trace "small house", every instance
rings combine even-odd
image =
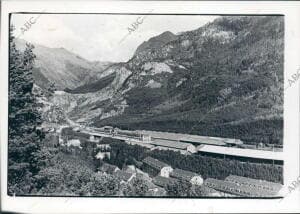
[[[185,143],[173,140],[159,139],[154,139],[149,143],[157,147],[157,149],[164,150],[169,150],[178,151],[182,153],[182,154],[189,153],[195,153],[197,152],[196,148],[193,144],[189,143]]]
[[[143,160],[143,164],[149,168],[151,168],[154,172],[155,174],[155,170],[157,175],[157,173],[161,176],[165,177],[169,177],[170,172],[173,171],[173,168],[167,164],[156,159],[151,157],[147,157]]]
[[[68,140],[67,143],[67,147],[71,147],[71,146],[80,148],[81,149],[82,149],[80,140],[78,139],[70,139],[72,140]]]
[[[121,170],[116,166],[111,164],[105,163],[104,162],[100,168],[100,172],[101,171],[105,173],[110,174],[116,173],[114,172]]]
[[[92,142],[99,142],[100,141],[99,137],[92,135],[90,135],[89,140]]]
[[[151,142],[152,139],[150,135],[144,134],[142,134],[142,140],[144,143],[148,143]]]
[[[97,144],[96,148],[97,146],[97,150],[98,149],[103,152],[106,151],[110,151],[111,149],[111,148],[110,144]]]
[[[155,176],[157,177],[154,177],[152,181],[155,185],[165,188],[169,185],[177,182],[177,180],[173,178],[160,176]]]
[[[110,152],[104,152],[100,151],[96,154],[95,158],[97,159],[104,160],[102,159],[106,158],[110,159]]]
[[[134,173],[127,172],[122,170],[118,170],[112,174],[116,175],[115,176],[121,180],[121,182],[130,182],[135,176],[136,178],[136,174]]]
[[[203,178],[198,174],[190,171],[179,169],[174,169],[170,174],[171,177],[178,179],[187,181],[195,185],[202,185],[203,183]]]

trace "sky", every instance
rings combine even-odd
[[[217,16],[194,16],[154,15],[153,14],[147,16],[141,15],[114,15],[92,14],[12,14],[11,23],[15,28],[15,36],[19,38],[35,44],[43,45],[52,48],[64,48],[83,57],[84,58],[91,61],[100,61],[123,62],[128,61],[133,55],[137,47],[143,42],[166,31],[170,31],[175,34],[181,32],[197,29],[205,24],[214,20]],[[132,25],[137,22],[135,29]]]

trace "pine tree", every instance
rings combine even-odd
[[[57,90],[54,82],[51,82],[51,83],[47,89],[48,93],[49,91],[50,96],[53,95],[56,90]]]
[[[27,44],[23,53],[17,50],[13,33],[13,26],[10,30],[10,36],[9,75],[9,119],[8,130],[9,134],[8,147],[8,194],[12,195],[13,194],[20,195],[29,194],[34,185],[33,179],[33,175],[39,171],[37,164],[36,155],[39,152],[40,142],[42,138],[42,134],[37,130],[37,126],[41,124],[41,118],[37,110],[35,95],[33,93],[33,81],[34,83],[32,72],[35,56],[33,53],[33,45]]]

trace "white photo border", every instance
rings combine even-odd
[[[153,14],[208,14],[212,15],[227,14],[253,15],[258,14],[279,14],[284,15],[285,25],[284,75],[285,87],[288,85],[287,81],[300,67],[300,2],[268,1],[230,1],[226,2],[220,1],[203,1],[199,2],[193,1],[101,1],[2,1],[1,16],[1,58],[0,87],[1,91],[0,102],[1,166],[1,210],[25,213],[131,213],[177,212],[176,213],[194,212],[201,213],[226,212],[230,213],[237,212],[300,212],[300,190],[299,186],[282,200],[278,199],[199,199],[125,198],[49,197],[11,197],[7,195],[7,151],[8,97],[8,56],[9,14],[19,12],[72,13],[148,13],[151,9]],[[300,177],[299,156],[300,151],[299,140],[300,129],[299,122],[300,117],[299,110],[299,80],[298,82],[284,91],[284,183],[286,188]]]

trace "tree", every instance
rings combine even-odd
[[[41,115],[38,113],[36,100],[33,91],[33,81],[34,83],[32,72],[35,56],[33,53],[33,45],[27,44],[23,53],[17,50],[13,33],[13,26],[10,30],[10,36],[9,43],[10,47],[9,62],[9,116],[8,132],[9,136],[8,143],[8,194],[15,194],[20,195],[29,194],[34,187],[33,176],[35,174],[39,171],[36,156],[39,151],[41,139],[43,138],[43,134],[36,127],[41,124]]]
[[[191,191],[192,185],[191,183],[183,180],[179,180],[176,182],[171,182],[171,183],[167,185],[166,190],[169,196],[181,197],[185,197],[189,196]]]
[[[149,189],[148,185],[147,185],[143,179],[139,178],[134,178],[132,181],[127,184],[123,191],[123,194],[126,196],[145,196]]]
[[[57,90],[54,82],[51,82],[51,83],[47,89],[48,93],[49,91],[50,96],[53,95],[56,90]]]
[[[89,192],[90,195],[95,196],[110,196],[117,195],[118,192],[120,188],[120,183],[118,179],[111,175],[100,173],[96,173],[98,174],[93,174],[93,175],[90,180],[90,182],[82,189],[85,189],[85,192]]]

